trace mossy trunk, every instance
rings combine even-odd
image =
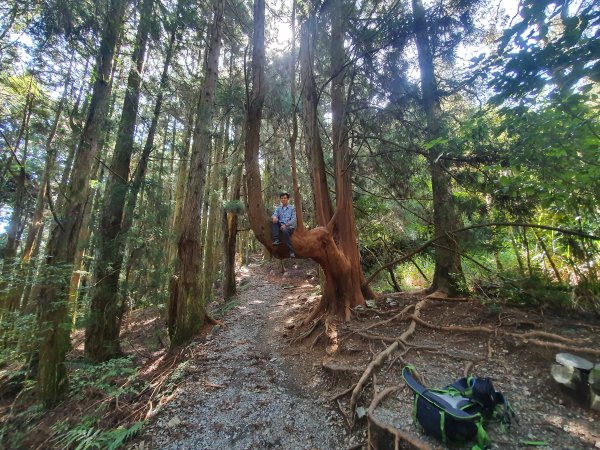
[[[207,41],[207,49],[204,67],[204,81],[198,106],[193,136],[193,144],[181,223],[181,231],[178,241],[176,264],[174,274],[171,280],[167,322],[172,348],[189,341],[201,328],[207,316],[202,298],[202,292],[200,284],[201,254],[200,232],[202,195],[204,188],[210,145],[210,135],[218,71],[218,63],[221,46],[221,34],[223,15],[223,0],[216,0],[214,7],[215,11],[211,32]]]
[[[425,12],[421,0],[412,0],[414,27],[420,72],[422,101],[426,116],[427,132],[426,137],[429,141],[440,137],[443,131],[441,126],[442,116],[439,93],[435,76],[435,71]],[[433,199],[434,235],[439,236],[445,235],[451,230],[458,228],[458,220],[455,210],[455,204],[451,188],[451,178],[443,160],[439,155],[441,149],[437,146],[432,146],[429,152],[429,163],[431,178]],[[460,291],[464,283],[464,277],[461,264],[458,237],[453,235],[449,235],[437,241],[436,245],[434,278],[430,290],[452,295]]]
[[[66,352],[69,346],[69,336],[70,326],[67,307],[69,282],[86,204],[88,200],[90,173],[101,136],[111,91],[111,77],[116,45],[120,36],[127,0],[112,0],[107,14],[98,54],[94,87],[86,120],[74,161],[72,173],[68,186],[64,209],[60,218],[61,222],[54,224],[47,247],[45,283],[41,288],[38,296],[40,341],[37,388],[40,401],[47,406],[55,404],[67,383],[64,361]]]

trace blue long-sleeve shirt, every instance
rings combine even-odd
[[[295,207],[289,204],[285,207],[279,205],[273,213],[273,217],[276,217],[279,223],[287,226],[291,228],[296,228],[296,214]]]

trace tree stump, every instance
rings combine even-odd
[[[558,353],[555,358],[556,362],[551,368],[551,374],[554,380],[562,386],[568,389],[571,395],[577,400],[587,405],[596,410],[600,410],[600,363],[595,365],[587,359],[568,353]]]
[[[600,364],[599,362],[592,370],[589,375],[588,382],[589,380],[590,398],[590,404],[591,408],[595,410],[600,411]]]

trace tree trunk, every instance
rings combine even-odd
[[[514,234],[515,227],[510,228],[510,237],[511,243],[519,269],[519,271],[520,275],[524,277],[525,275],[525,271],[524,266],[518,244],[517,243],[515,239],[515,232]]]
[[[223,159],[223,155],[219,153],[223,147],[223,139],[224,129],[221,125],[220,136],[216,140],[213,153],[213,162],[207,188],[204,195],[209,205],[204,247],[203,270],[203,293],[202,297],[204,302],[208,302],[212,297],[213,286],[217,264],[215,264],[215,258],[217,243],[216,235],[217,229],[217,218],[221,216],[218,205],[219,195],[218,196],[219,172],[220,166],[219,161]]]
[[[92,293],[89,322],[86,328],[85,347],[86,356],[97,363],[120,355],[119,326],[121,313],[118,300],[119,278],[122,266],[125,238],[122,228],[122,223],[128,187],[135,128],[138,113],[141,83],[153,6],[153,0],[143,0],[132,59],[116,142],[103,200],[97,246],[98,252],[94,274],[95,283]]]
[[[348,258],[335,243],[332,232],[338,213],[343,211],[338,211],[328,219],[327,226],[320,226],[311,230],[299,229],[292,235],[292,243],[298,257],[310,257],[320,264],[325,273],[325,282],[321,301],[312,314],[324,312],[349,320],[351,314],[351,308],[365,302],[360,287],[359,279],[352,279],[352,267]],[[245,160],[247,179],[247,193],[261,193],[262,189],[258,157],[260,125],[265,88],[263,80],[265,63],[264,46],[264,0],[254,0],[254,25],[252,71],[252,90],[247,110],[246,127]],[[288,249],[284,246],[271,244],[270,227],[270,219],[265,209],[261,195],[247,196],[247,208],[250,225],[258,240],[275,256],[279,258],[287,256]],[[313,185],[321,185],[317,216],[321,223],[330,215],[330,203],[324,177],[324,165],[319,169],[318,158],[313,158],[313,162],[317,162],[313,169]],[[305,139],[321,149],[316,136],[312,136],[308,133],[319,131],[315,128],[316,116],[316,91],[304,96],[305,101],[312,102],[304,109],[308,112],[313,111],[315,122],[305,120]],[[309,73],[312,66],[310,54],[306,48],[300,52],[304,57],[303,73],[311,77]],[[322,158],[322,153],[311,147],[310,151],[313,156]],[[310,87],[310,80],[305,79],[304,90]],[[305,46],[311,39],[303,39]]]
[[[561,283],[563,282],[562,278],[558,269],[552,258],[552,256],[549,251],[545,243],[539,233],[534,230],[534,233],[551,267],[558,282]]]
[[[427,140],[434,140],[442,135],[440,98],[435,77],[435,72],[425,13],[421,0],[412,0],[414,26],[420,71],[423,106],[426,114],[427,130]],[[454,208],[454,202],[451,190],[451,180],[443,161],[439,156],[440,150],[439,146],[432,146],[429,153],[429,163],[431,174],[434,215],[434,232],[435,236],[444,235],[449,231],[457,228],[458,222]],[[430,290],[449,295],[453,295],[460,291],[460,287],[464,281],[457,238],[453,236],[449,236],[438,241],[436,248],[434,279]]]
[[[290,88],[291,102],[290,112],[292,124],[289,138],[292,180],[293,186],[294,203],[298,206],[297,211],[297,229],[304,230],[304,221],[302,207],[302,198],[299,187],[297,172],[297,164],[296,149],[298,134],[297,105],[296,106],[297,96],[296,69],[296,14],[297,0],[292,0],[292,13],[291,18],[292,42],[289,72],[290,80]]]
[[[204,65],[204,79],[200,99],[198,105],[193,137],[193,144],[182,218],[181,231],[178,241],[177,256],[175,270],[171,282],[167,321],[172,348],[190,340],[201,328],[207,316],[204,304],[201,297],[201,287],[199,283],[201,248],[200,244],[201,202],[204,188],[210,145],[210,131],[214,106],[214,98],[218,73],[218,63],[221,45],[221,38],[223,15],[223,0],[215,0],[215,10],[211,33],[207,42],[207,50]]]
[[[23,113],[23,117],[16,142],[12,151],[12,158],[17,161],[19,168],[14,180],[16,185],[12,211],[7,229],[6,242],[1,254],[2,266],[2,271],[0,283],[0,312],[18,310],[20,298],[17,294],[18,290],[16,285],[20,278],[15,264],[17,252],[23,230],[23,226],[27,196],[25,163],[26,163],[29,138],[29,124],[33,107],[34,97],[30,90],[33,82],[33,76],[30,82]],[[25,135],[25,143],[22,158],[19,162],[17,155],[23,135]]]
[[[38,300],[40,308],[38,320],[41,337],[39,357],[38,384],[39,399],[48,407],[55,403],[66,386],[66,373],[64,365],[65,354],[69,345],[69,331],[67,301],[69,281],[85,206],[88,200],[90,170],[96,154],[110,97],[112,68],[116,46],[120,34],[127,0],[112,0],[108,12],[98,54],[96,76],[90,106],[75,158],[71,177],[67,191],[67,198],[61,222],[54,225],[48,242],[45,269],[52,272],[53,277],[41,287]]]
[[[319,101],[314,76],[314,60],[316,45],[316,16],[312,7],[311,12],[301,25],[301,37],[300,52],[301,76],[302,107],[305,150],[311,166],[311,176],[313,183],[313,191],[317,224],[324,227],[333,215],[333,209],[329,193],[326,176],[323,152],[320,138],[317,107]]]
[[[173,213],[172,228],[174,231],[175,236],[179,236],[181,232],[181,218],[185,193],[185,189],[187,180],[188,168],[188,161],[192,135],[194,125],[195,107],[188,113],[188,118],[182,151],[180,155],[180,160],[177,173],[176,183],[177,183],[175,199],[175,207]],[[174,255],[174,251],[169,253]]]
[[[533,271],[531,257],[530,253],[529,242],[527,236],[527,232],[526,228],[522,227],[521,230],[522,235],[523,243],[525,247],[526,257],[527,268],[528,268],[529,277],[533,277]]]
[[[226,227],[224,235],[224,244],[225,248],[224,257],[224,276],[223,295],[226,300],[236,295],[235,262],[236,251],[237,233],[238,215],[237,211],[226,211]],[[229,198],[231,202],[239,202],[240,198],[243,166],[239,156],[236,160],[236,168],[232,185],[231,194]]]
[[[376,296],[366,284],[366,280],[360,264],[360,257],[356,233],[354,210],[352,199],[351,159],[348,132],[346,124],[346,98],[344,81],[345,77],[345,51],[344,46],[347,9],[343,0],[333,0],[330,5],[331,17],[331,45],[330,52],[332,77],[331,94],[332,128],[332,143],[335,167],[336,209],[337,218],[335,232],[335,239],[340,249],[348,259],[351,267],[351,275],[355,299],[353,304],[363,304],[363,297],[372,298]],[[357,295],[357,290],[361,290],[361,295]]]

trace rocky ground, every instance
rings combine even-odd
[[[287,278],[279,275],[271,278],[280,282],[267,281],[266,273],[253,264],[242,272],[241,292],[238,299],[239,305],[222,318],[225,328],[216,327],[195,346],[194,358],[185,365],[185,380],[145,432],[142,441],[153,448],[190,449],[284,449],[345,448],[352,445],[352,439],[342,423],[342,418],[332,410],[325,394],[321,389],[323,382],[321,371],[309,366],[301,376],[295,372],[296,366],[288,360],[295,358],[283,336],[289,311],[285,309],[287,296],[309,295],[314,287],[306,282],[297,287],[289,285]]]
[[[367,420],[363,418],[350,427],[349,392],[371,360],[407,329],[407,320],[389,320],[406,306],[422,300],[422,296],[404,294],[385,296],[373,306],[359,310],[353,323],[337,325],[338,346],[333,350],[321,324],[303,340],[296,340],[306,329],[299,324],[317,300],[315,268],[308,263],[286,260],[285,273],[281,273],[279,263],[253,264],[243,269],[239,296],[235,307],[222,317],[226,328],[216,327],[192,345],[189,359],[181,365],[183,381],[155,415],[133,446],[137,449],[345,449],[367,447]],[[377,419],[417,438],[432,448],[443,448],[440,443],[420,434],[412,423],[411,412],[412,397],[399,375],[404,363],[415,364],[429,386],[442,387],[465,373],[493,378],[497,390],[505,392],[517,413],[520,422],[506,431],[494,425],[490,429],[494,448],[507,449],[528,448],[526,442],[537,441],[547,449],[600,449],[600,414],[585,407],[551,380],[548,370],[557,350],[536,345],[526,339],[515,339],[499,332],[491,335],[460,331],[441,331],[418,326],[404,351],[394,353],[376,372],[358,398],[358,406],[368,408],[375,394],[388,387],[399,387],[373,411]],[[580,318],[566,318],[548,312],[485,306],[479,301],[453,303],[428,300],[421,313],[422,319],[440,326],[486,326],[513,333],[545,331],[571,338],[587,348],[600,348],[600,327],[592,322],[582,323]],[[472,444],[455,445],[451,448],[471,448]]]

